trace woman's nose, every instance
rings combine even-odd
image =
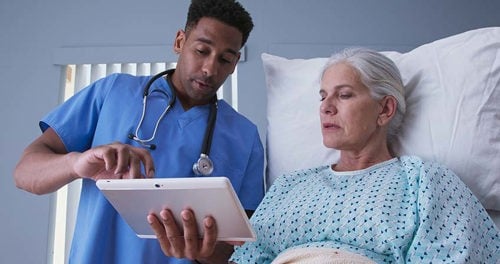
[[[325,100],[327,99],[323,100],[320,106],[320,112],[324,114],[336,114],[337,112],[337,110],[334,104],[329,100]]]

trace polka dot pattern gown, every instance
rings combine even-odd
[[[373,166],[363,170],[347,172],[335,172],[328,166],[304,170],[281,176],[276,180],[257,210],[251,220],[257,234],[257,242],[248,242],[236,248],[231,260],[237,263],[269,263],[280,253],[289,248],[324,247],[349,251],[371,258],[378,263],[499,263],[500,255],[500,237],[495,225],[477,199],[459,178],[450,170],[438,164],[423,162],[419,157],[403,156]]]

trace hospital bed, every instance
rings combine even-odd
[[[399,66],[406,89],[407,113],[401,132],[393,144],[393,148],[398,155],[417,155],[427,160],[435,160],[451,168],[473,192],[488,211],[498,227],[500,227],[500,27],[492,27],[472,30],[422,45],[406,53],[382,51]],[[267,116],[268,125],[267,136],[267,166],[268,186],[280,175],[293,170],[334,163],[339,154],[336,150],[326,149],[322,144],[319,117],[318,75],[327,58],[323,57],[311,58],[287,58],[265,53],[262,57],[266,80],[268,105]]]

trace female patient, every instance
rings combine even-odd
[[[257,234],[257,241],[236,248],[230,260],[234,263],[400,263],[496,263],[500,256],[500,234],[484,209],[471,192],[452,171],[438,164],[424,161],[414,156],[396,156],[388,146],[401,124],[405,113],[404,89],[398,69],[392,61],[379,53],[365,49],[348,49],[331,57],[321,75],[320,104],[320,117],[324,145],[341,151],[340,159],[336,163],[283,175],[276,180],[252,217],[251,221]],[[150,215],[150,220],[165,254],[200,259],[191,252],[193,248],[214,249],[216,228],[205,228],[205,237],[186,246],[176,239],[180,234],[173,224],[171,215],[165,211],[157,218]],[[196,227],[187,228],[190,221],[185,221],[184,226],[184,238],[196,233]],[[207,221],[214,227],[214,219],[208,217]]]
[[[459,263],[496,263],[500,257],[500,238],[493,222],[471,192],[452,171],[438,164],[424,161],[414,156],[395,156],[388,144],[401,125],[405,112],[404,89],[398,69],[391,60],[377,52],[365,49],[349,49],[332,56],[322,72],[320,94],[320,117],[324,145],[341,151],[340,159],[334,164],[295,172],[277,179],[251,219],[259,240],[236,248],[231,260],[235,263],[292,263],[301,260],[308,263],[346,263],[334,261],[350,260],[354,263],[446,263],[455,261]]]

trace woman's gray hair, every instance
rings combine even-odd
[[[393,137],[397,134],[402,124],[406,109],[406,105],[404,91],[404,87],[400,73],[398,68],[393,61],[379,52],[365,48],[348,48],[331,56],[324,67],[321,73],[320,80],[322,80],[324,73],[330,66],[341,63],[345,63],[353,67],[359,74],[361,82],[370,90],[372,95],[375,100],[379,100],[388,95],[393,96],[397,102],[397,109],[395,114],[388,127],[388,140],[392,141]]]

